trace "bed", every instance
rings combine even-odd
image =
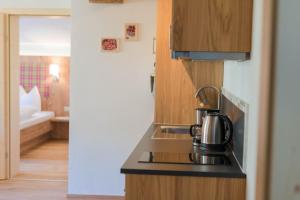
[[[42,143],[49,139],[52,129],[52,125],[51,121],[55,116],[54,112],[48,111],[41,111],[41,100],[39,92],[37,88],[33,88],[28,94],[23,91],[24,89],[20,87],[20,145],[20,150],[22,155],[29,150]]]
[[[29,150],[42,143],[49,139],[52,129],[51,119],[54,118],[54,112],[45,112],[41,111],[34,114],[33,114],[31,118],[21,121],[20,126],[20,148],[21,154],[23,154]]]
[[[30,118],[22,120],[20,124],[20,129],[23,130],[41,123],[51,120],[55,116],[54,112],[48,111],[43,111],[35,113]]]

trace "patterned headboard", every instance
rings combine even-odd
[[[39,90],[42,97],[47,98],[50,96],[50,91],[51,77],[49,74],[49,69],[48,65],[40,64],[21,64],[20,69],[20,86],[21,84],[28,93],[33,87],[37,86]]]

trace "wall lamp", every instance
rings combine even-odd
[[[54,81],[58,81],[59,79],[60,70],[60,66],[57,64],[50,64],[49,69],[49,73],[52,77]]]

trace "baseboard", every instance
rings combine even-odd
[[[67,197],[70,198],[79,198],[83,200],[86,199],[104,200],[123,200],[126,198],[123,196],[114,196],[98,195],[87,195],[71,194],[67,194]]]

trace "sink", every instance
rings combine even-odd
[[[169,125],[171,126],[163,125],[158,127],[157,128],[152,137],[152,139],[179,139],[188,140],[192,139],[190,135],[190,126],[175,126]]]
[[[189,134],[190,132],[190,126],[160,126],[161,131],[162,133],[175,134]]]

